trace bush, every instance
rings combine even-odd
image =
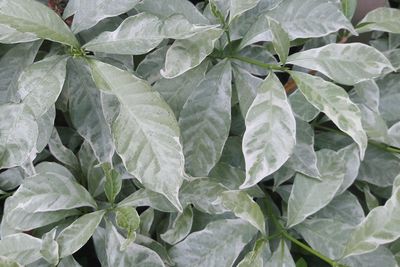
[[[354,0],[222,0],[199,1],[196,6],[186,0],[92,0],[48,1],[51,8],[36,0],[0,0],[0,7],[0,170],[0,186],[4,209],[1,223],[0,266],[177,266],[219,267],[298,266],[398,266],[400,256],[400,74],[400,14],[397,4],[373,10],[354,27],[350,22],[358,2]],[[357,42],[360,33],[366,33],[368,45]]]

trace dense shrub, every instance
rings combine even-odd
[[[357,4],[355,0],[222,0],[197,1],[196,5],[186,0],[72,0],[68,1],[0,0],[0,192],[4,205],[1,223],[0,266],[140,266],[217,267],[370,266],[395,267],[400,261],[400,77],[397,72],[400,68],[400,12],[395,1],[370,12],[355,26],[350,22]]]

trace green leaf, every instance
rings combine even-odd
[[[280,240],[277,250],[276,250],[266,264],[266,266],[275,267],[294,267],[296,266],[294,261],[290,253],[290,251],[286,244],[284,240]]]
[[[181,14],[193,24],[208,24],[209,22],[193,4],[188,1],[184,0],[165,0],[161,1],[155,0],[142,0],[135,8],[140,12],[146,12],[154,14],[162,18],[167,18],[175,14]]]
[[[389,249],[381,245],[379,248],[372,252],[360,255],[352,256],[346,258],[339,261],[339,263],[343,264],[350,267],[360,267],[358,266],[369,267],[383,266],[388,267],[396,267],[399,265],[396,261],[394,256]]]
[[[345,161],[339,156],[337,152],[330,150],[321,150],[317,152],[317,162],[319,171],[321,175],[321,180],[314,179],[300,174],[296,175],[288,204],[288,215],[287,226],[292,227],[302,222],[306,218],[326,206],[334,197],[341,185],[343,181],[345,169],[344,168]]]
[[[257,95],[249,110],[245,119],[246,127],[246,131],[243,138],[243,148],[246,164],[246,179],[240,188],[246,188],[255,185],[265,177],[271,174],[277,170],[285,163],[292,153],[295,145],[296,131],[295,120],[284,89],[278,78],[272,72],[263,82],[257,90]]]
[[[260,239],[255,242],[254,249],[247,253],[245,257],[238,263],[237,267],[262,267],[266,265],[267,259],[269,259],[271,255],[271,253],[268,242],[267,243],[265,239]]]
[[[220,220],[209,223],[204,230],[192,233],[187,238],[170,249],[170,254],[177,267],[189,266],[198,267],[202,266],[213,267],[225,267],[232,266],[235,260],[245,245],[252,239],[256,232],[254,227],[240,219],[232,219],[230,220]]]
[[[223,206],[232,212],[238,217],[248,222],[259,230],[261,233],[266,234],[265,227],[265,219],[263,213],[258,205],[249,195],[244,192],[235,190],[228,191],[222,192],[218,200],[216,200],[221,202]]]
[[[102,166],[106,178],[104,186],[104,191],[108,200],[111,204],[114,204],[115,199],[121,190],[122,184],[122,178],[120,174],[114,169],[113,169],[111,165],[105,162]]]
[[[230,14],[229,21],[230,23],[237,17],[241,15],[248,10],[249,10],[255,7],[260,1],[261,0],[231,0],[230,3]]]
[[[340,188],[337,193],[337,195],[339,195],[346,191],[353,183],[357,177],[359,172],[360,162],[361,162],[359,153],[359,149],[357,147],[354,143],[350,145],[343,148],[338,151],[338,154],[344,159],[345,163],[345,173],[344,180]],[[364,160],[367,158],[365,156]]]
[[[35,149],[38,136],[38,126],[33,113],[30,108],[23,104],[13,104],[8,104],[0,105],[0,169],[13,167],[22,165],[28,158],[31,152]]]
[[[369,12],[358,24],[356,28],[357,32],[362,33],[370,31],[382,31],[394,33],[400,33],[400,19],[399,21],[400,14],[400,10],[393,8],[384,7],[380,7]]]
[[[190,96],[196,89],[199,84],[205,77],[207,69],[209,65],[209,61],[205,61],[197,67],[175,78],[171,79],[162,78],[155,83],[153,87],[155,90],[159,92],[164,99],[174,112],[177,119],[179,118],[184,105]]]
[[[155,251],[140,245],[133,243],[130,244],[123,250],[120,249],[122,241],[124,243],[124,238],[118,233],[117,229],[108,222],[107,221],[106,236],[106,242],[105,249],[106,247],[107,260],[108,266],[142,266],[161,267],[165,266],[160,258]]]
[[[181,241],[189,234],[192,227],[193,221],[193,211],[190,205],[185,208],[183,212],[178,214],[170,214],[170,224],[167,230],[162,234],[160,236],[163,240],[169,244],[174,245]]]
[[[91,76],[90,68],[85,61],[73,58],[75,59],[69,61],[68,76],[67,75],[66,85],[68,89],[69,97],[69,112],[72,123],[78,132],[90,145],[97,159],[102,163],[107,162],[111,162],[115,151],[110,129],[107,123],[104,115],[105,111],[101,104],[102,95],[97,88]]]
[[[139,228],[140,222],[140,218],[135,208],[131,207],[121,207],[116,209],[116,218],[115,216],[117,226],[127,231],[128,239],[133,236],[135,231]]]
[[[37,40],[39,38],[32,34],[28,33],[20,32],[15,29],[1,23],[0,28],[0,43],[7,44],[21,43],[30,42]]]
[[[44,5],[34,0],[3,0],[0,5],[0,24],[2,24],[12,28],[20,32],[28,33],[31,37],[33,33],[38,39],[41,38],[46,39],[68,45],[78,48],[80,45],[77,39],[68,27],[56,13]]]
[[[104,19],[109,17],[113,17],[124,13],[130,10],[135,7],[139,0],[115,0],[111,6],[107,0],[95,0],[87,1],[71,0],[64,11],[63,18],[66,19],[73,15],[73,22],[71,28],[74,33],[77,33],[90,28],[96,25],[100,21]]]
[[[5,257],[11,260],[16,260],[19,264],[26,265],[32,263],[37,260],[41,258],[40,250],[42,245],[42,240],[26,234],[22,233],[17,233],[19,234],[10,235],[6,237],[2,237],[0,241],[0,255]]]
[[[104,32],[83,46],[87,50],[95,52],[104,52],[116,54],[127,54],[138,55],[147,53],[160,44],[164,37],[161,32],[162,22],[159,18],[151,14],[141,13],[130,17],[123,21],[119,27],[113,32]]]
[[[285,64],[289,53],[290,43],[289,35],[288,34],[278,21],[275,20],[267,17],[269,27],[268,27],[271,31],[272,38],[272,42],[274,49],[278,55],[280,60],[280,64]]]
[[[352,85],[370,79],[376,78],[389,72],[394,71],[393,67],[387,58],[377,50],[372,47],[359,43],[354,43],[350,44],[329,44],[322,47],[306,50],[289,56],[287,63],[315,70],[327,76],[336,82],[347,85]]]
[[[325,81],[321,78],[312,76],[304,73],[291,71],[290,74],[295,81],[298,87],[309,102],[318,109],[323,112],[337,125],[339,129],[350,135],[359,146],[361,158],[363,159],[367,145],[367,137],[365,132],[362,127],[361,118],[361,113],[358,107],[349,99],[348,95],[344,89],[332,83]]]
[[[0,60],[0,105],[8,102],[11,100],[17,100],[16,93],[18,89],[17,81],[19,77],[25,68],[31,64],[32,64],[41,45],[42,41],[33,42],[20,44],[15,45],[2,56]]]
[[[183,146],[185,158],[185,166],[188,173],[199,177],[206,176],[218,161],[221,156],[224,144],[228,138],[231,120],[230,114],[231,108],[231,96],[232,92],[231,85],[231,67],[229,61],[223,61],[212,68],[206,75],[203,81],[197,86],[187,100],[180,114],[179,123],[182,133]]]
[[[161,73],[164,77],[169,79],[174,78],[199,65],[208,55],[212,53],[215,43],[220,37],[224,32],[220,29],[216,28],[212,28],[208,30],[197,34],[188,39],[182,40],[176,40],[167,51],[165,66]]]
[[[63,87],[66,74],[66,65],[68,57],[64,56],[52,56],[36,62],[25,69],[22,73],[18,80],[18,88],[17,95],[27,107],[28,105],[34,113],[36,118],[43,116],[50,108],[52,108],[60,94]]]
[[[183,173],[184,163],[182,147],[179,141],[179,127],[172,111],[158,93],[154,91],[146,82],[136,77],[130,73],[98,61],[90,61],[93,76],[97,86],[101,90],[115,95],[121,104],[121,109],[117,118],[112,124],[112,132],[117,152],[121,157],[128,171],[141,181],[145,187],[162,194],[166,197],[180,210],[178,195],[179,188],[183,180]]]
[[[342,10],[344,14],[349,20],[352,19],[353,16],[356,10],[358,2],[357,0],[341,0],[341,4]]]
[[[2,256],[0,256],[0,262],[1,266],[8,267],[23,267],[23,265],[21,265],[16,261],[10,259]]]
[[[323,0],[307,0],[299,1],[285,0],[275,8],[267,12],[266,15],[278,21],[288,33],[291,41],[292,40],[299,38],[322,37],[334,32],[336,32],[340,29],[346,29],[353,33],[355,33],[353,26],[351,24],[335,4],[331,1]]]
[[[397,187],[393,189],[393,194],[385,204],[384,206],[380,206],[372,210],[367,216],[356,228],[352,234],[350,239],[346,246],[346,249],[343,256],[346,257],[354,255],[362,254],[373,251],[380,245],[386,244],[400,238],[400,232],[397,221],[399,220],[400,208],[400,187],[396,182]],[[400,179],[399,175],[396,179]]]
[[[106,211],[102,210],[86,214],[82,216],[76,220],[62,231],[58,236],[56,240],[59,246],[59,254],[61,258],[71,255],[77,251],[83,246],[84,246],[93,234],[95,230],[100,223]]]

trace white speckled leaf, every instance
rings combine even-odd
[[[362,33],[370,31],[382,31],[394,33],[400,33],[400,10],[393,8],[383,7],[375,9],[368,13],[358,24],[356,29],[358,33]]]

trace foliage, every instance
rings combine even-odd
[[[65,8],[51,5],[57,13],[36,0],[0,0],[0,192],[4,207],[1,223],[0,266],[207,266],[287,266],[380,266],[391,267],[400,264],[400,74],[400,10],[389,6],[372,11],[355,28],[351,23],[356,0],[219,0],[201,1],[196,6],[186,0],[94,0],[90,1],[70,0]],[[358,33],[370,33],[368,44],[356,42]]]

